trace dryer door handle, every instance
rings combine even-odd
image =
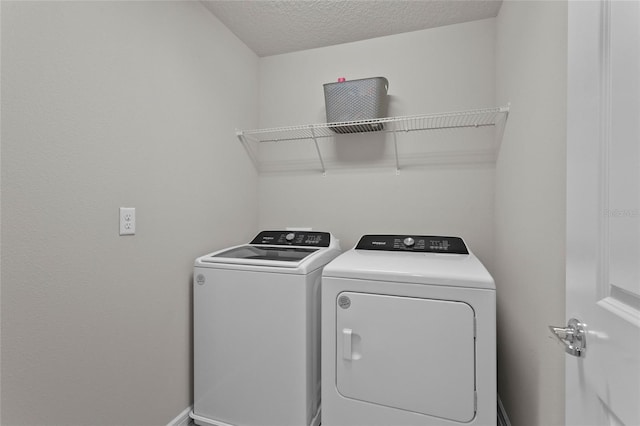
[[[342,330],[343,340],[343,359],[351,361],[352,359],[352,329],[345,328]]]

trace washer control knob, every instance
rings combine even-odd
[[[410,237],[408,237],[403,240],[403,244],[407,247],[412,247],[415,243],[414,239]]]
[[[286,241],[290,242],[294,240],[295,236],[295,234],[293,233],[288,233],[285,237]]]

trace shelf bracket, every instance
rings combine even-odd
[[[399,159],[398,155],[397,136],[397,132],[395,131],[393,131],[394,147],[395,155],[396,171],[396,175],[399,175],[400,173]]]
[[[326,176],[326,170],[325,166],[317,140],[313,126],[310,126],[310,128],[312,136],[318,156],[321,165],[323,176]]]
[[[242,130],[236,130],[236,135],[242,144],[246,151],[255,167],[258,172],[260,171],[259,164],[256,154],[253,151],[249,144],[249,142],[246,138]]]

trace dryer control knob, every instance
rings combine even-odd
[[[286,240],[290,242],[294,240],[295,236],[295,234],[293,233],[288,233],[285,237]]]
[[[410,237],[408,237],[403,240],[403,244],[407,247],[412,247],[415,243],[414,239]]]

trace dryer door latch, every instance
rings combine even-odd
[[[343,336],[343,359],[351,361],[352,359],[352,330],[347,328],[346,328],[342,330]]]

